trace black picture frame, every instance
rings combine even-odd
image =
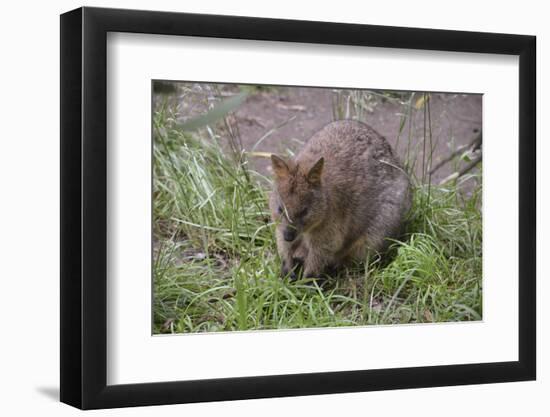
[[[61,401],[82,409],[89,409],[319,394],[534,380],[536,376],[536,250],[536,111],[536,38],[532,36],[273,19],[96,8],[83,7],[61,15],[61,304],[60,312],[61,324]],[[519,361],[505,362],[266,376],[119,385],[107,386],[107,303],[107,182],[106,41],[108,32],[121,32],[344,45],[516,55],[519,59],[519,334]]]

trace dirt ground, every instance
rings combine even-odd
[[[333,102],[336,92],[329,88],[310,88],[277,87],[269,88],[250,89],[248,97],[233,114],[244,149],[248,151],[285,153],[288,149],[296,153],[305,141],[316,131],[333,120]],[[405,159],[410,137],[410,149],[418,148],[416,171],[418,176],[422,171],[422,145],[425,133],[429,138],[429,129],[425,130],[424,120],[431,123],[432,142],[434,149],[432,166],[445,157],[456,147],[470,142],[482,128],[482,95],[474,94],[432,93],[430,97],[429,107],[421,106],[413,107],[411,120],[407,119],[400,133],[401,115],[408,110],[401,100],[392,97],[377,99],[366,114],[364,120],[388,140],[401,159]],[[210,102],[220,96],[230,96],[238,91],[237,86],[197,84],[185,84],[184,92],[179,94],[180,119],[184,121],[206,111]],[[251,163],[256,170],[265,175],[271,175],[270,159],[259,157],[251,157]],[[437,183],[454,171],[451,164],[446,164],[433,175],[432,182]],[[274,131],[258,144],[256,143],[270,130]],[[413,102],[423,95],[417,94]]]

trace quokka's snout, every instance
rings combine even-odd
[[[356,121],[345,120],[330,123],[313,135],[294,159],[288,160],[272,155],[272,165],[274,176],[274,184],[270,199],[271,216],[276,223],[276,234],[278,251],[282,261],[282,271],[285,275],[303,264],[303,272],[305,277],[317,277],[351,259],[364,258],[367,250],[382,252],[388,246],[388,239],[398,238],[411,203],[411,196],[409,180],[386,140],[369,126]]]

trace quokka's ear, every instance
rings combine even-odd
[[[310,184],[315,185],[320,185],[321,181],[321,179],[324,163],[324,159],[322,156],[313,166],[310,170],[307,176],[307,179]]]
[[[278,178],[284,178],[288,176],[289,174],[289,168],[286,162],[281,158],[274,154],[272,154],[271,157],[273,171]]]

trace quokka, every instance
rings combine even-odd
[[[273,221],[276,223],[276,237],[278,250],[282,263],[281,273],[295,278],[298,269],[303,269],[303,277],[319,277],[353,259],[365,259],[368,250],[380,253],[387,249],[389,240],[399,238],[403,230],[404,221],[411,204],[411,193],[409,180],[385,138],[369,126],[357,121],[343,120],[330,123],[313,135],[294,159],[285,160],[275,155],[271,157],[275,183],[269,201]]]

